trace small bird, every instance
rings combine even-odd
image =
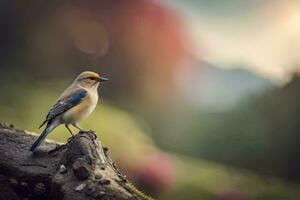
[[[43,132],[33,144],[30,149],[30,151],[34,151],[41,143],[51,131],[63,123],[73,137],[74,135],[68,125],[72,125],[81,131],[82,129],[78,125],[79,122],[91,114],[95,107],[98,101],[98,94],[97,90],[99,83],[104,81],[108,81],[109,79],[101,77],[96,72],[86,71],[81,73],[69,87],[62,93],[57,102],[50,110],[45,120],[39,128],[47,124]]]

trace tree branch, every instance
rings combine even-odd
[[[28,151],[36,136],[22,130],[18,130],[10,126],[4,124],[0,124],[0,188],[0,199],[59,199],[69,200],[90,199],[128,199],[132,200],[151,199],[140,192],[131,184],[127,180],[112,161],[108,154],[108,148],[103,148],[94,131],[83,131],[78,133],[75,137],[70,139],[64,146],[56,143],[47,141],[42,144],[38,151],[32,153]]]

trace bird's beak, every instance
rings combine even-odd
[[[99,77],[98,80],[100,82],[108,81],[110,79],[103,77]]]

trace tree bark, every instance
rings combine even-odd
[[[45,200],[50,199],[64,200],[95,199],[128,199],[132,200],[149,199],[140,192],[131,184],[127,180],[117,168],[108,155],[108,149],[102,146],[94,131],[82,131],[72,138],[64,145],[48,141],[44,141],[37,151],[33,153],[28,150],[36,138],[36,136],[25,131],[16,129],[11,126],[0,124],[0,199],[10,200],[41,199]]]

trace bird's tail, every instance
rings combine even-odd
[[[34,151],[42,142],[46,137],[54,128],[58,126],[58,124],[52,123],[51,124],[51,120],[47,125],[43,132],[41,134],[33,144],[30,149],[30,151]]]

